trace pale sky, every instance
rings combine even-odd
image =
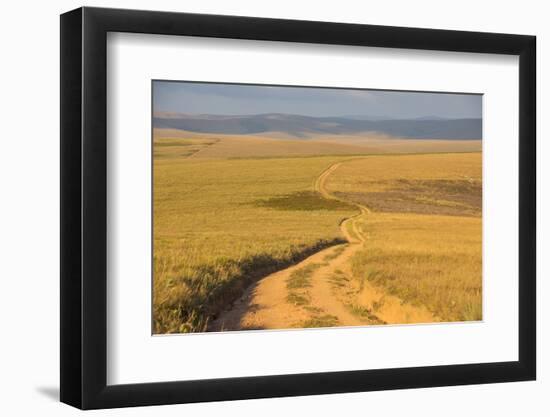
[[[272,86],[212,83],[161,81],[153,81],[153,108],[155,112],[174,112],[196,114],[243,115],[270,113],[282,113],[321,117],[328,116],[363,115],[396,119],[401,118],[435,117],[452,118],[482,118],[482,95],[477,94],[424,93],[414,92],[303,87]]]

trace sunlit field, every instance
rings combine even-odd
[[[440,321],[457,321],[480,320],[482,316],[482,233],[481,210],[482,193],[481,180],[481,153],[464,154],[419,155],[371,157],[354,160],[342,165],[327,181],[327,188],[340,198],[368,206],[370,212],[359,225],[367,237],[362,250],[355,254],[351,261],[353,279],[367,281],[408,303],[426,306]],[[357,290],[356,303],[366,305],[375,316],[382,305],[373,305],[376,301]]]
[[[326,166],[335,161],[335,157],[318,157],[281,159],[203,160],[172,156],[162,157],[163,146],[158,153],[155,143],[154,183],[154,333],[197,331],[204,328],[208,319],[241,293],[247,284],[272,271],[283,268],[323,248],[344,241],[338,229],[340,221],[355,211],[355,206],[326,200],[313,192],[313,181]]]
[[[338,145],[330,138],[303,141],[190,133],[173,130],[155,131],[154,148],[154,294],[153,333],[181,333],[207,330],[210,323],[242,296],[249,285],[274,272],[283,270],[326,248],[335,247],[335,251],[322,256],[320,262],[292,271],[280,287],[285,291],[280,308],[301,319],[296,325],[302,327],[325,327],[347,324],[340,317],[315,305],[315,277],[316,269],[324,272],[331,261],[339,267],[328,278],[336,303],[342,303],[350,317],[356,317],[357,323],[374,323],[481,320],[481,153],[460,153],[480,149],[480,141],[399,141],[373,137],[370,141],[355,143],[358,138],[349,138]],[[339,163],[326,181],[326,188],[334,198],[323,196],[315,186],[317,178],[329,167]],[[349,237],[357,233],[367,237],[364,242],[352,248],[341,228],[349,228]],[[425,154],[393,155],[413,152],[415,142]],[[360,207],[365,207],[370,211],[358,218]],[[355,216],[355,225],[341,222]]]

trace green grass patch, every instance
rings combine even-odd
[[[314,263],[302,268],[297,269],[292,272],[287,280],[287,287],[289,290],[296,289],[303,289],[311,286],[310,279],[314,271],[319,268],[321,264]]]
[[[372,310],[365,307],[353,304],[347,305],[347,307],[351,313],[363,319],[367,319],[370,324],[386,324],[381,320],[374,314]]]
[[[286,301],[287,299],[287,302],[296,306],[305,306],[309,304],[310,303],[310,299],[308,295],[306,294],[294,292],[290,292],[287,296]]]
[[[323,311],[321,308],[307,305],[303,307],[305,310],[316,315],[317,315],[323,312]]]
[[[310,328],[333,327],[339,324],[338,318],[336,316],[325,314],[327,315],[317,316],[312,318],[302,323],[301,327],[306,328]]]
[[[348,282],[349,282],[349,278],[342,274],[335,273],[330,276],[328,280],[331,284],[334,287],[336,287],[340,288],[345,287]]]
[[[308,191],[302,191],[286,195],[274,197],[268,199],[255,201],[254,204],[259,207],[271,208],[272,209],[290,211],[315,211],[320,210],[343,211],[347,211],[355,209],[355,206],[336,200],[323,198],[322,195],[316,192]]]
[[[322,264],[314,263],[302,268],[297,269],[292,272],[286,282],[286,285],[289,292],[286,299],[288,303],[298,306],[307,306],[310,302],[310,297],[306,290],[311,286],[310,280],[314,271],[322,266]]]

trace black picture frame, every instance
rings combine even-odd
[[[90,409],[335,393],[534,380],[536,376],[536,66],[536,38],[532,36],[289,20],[96,8],[84,7],[61,15],[61,196],[61,401],[81,409]],[[120,32],[328,44],[517,55],[519,62],[519,361],[505,362],[266,376],[107,386],[107,303],[107,180],[106,41],[108,32]]]

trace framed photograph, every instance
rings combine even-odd
[[[81,8],[61,15],[61,401],[85,409],[534,380],[536,373],[535,37],[530,36],[227,16],[90,8]]]

